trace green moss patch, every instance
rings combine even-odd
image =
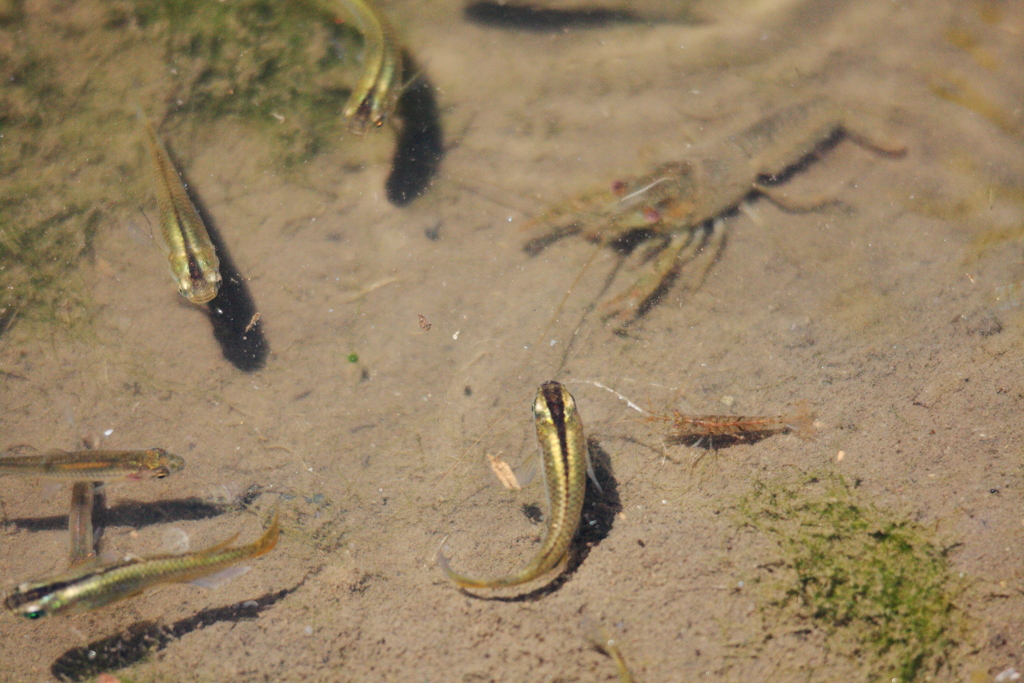
[[[812,628],[823,631],[828,652],[864,662],[865,679],[910,682],[943,667],[962,630],[953,600],[962,588],[951,573],[946,550],[929,538],[927,530],[866,503],[839,475],[823,474],[785,482],[757,482],[740,503],[741,522],[772,538],[782,552],[781,570],[759,581],[766,595],[761,609],[769,634]]]
[[[283,161],[292,165],[305,161],[345,135],[345,124],[340,115],[361,68],[362,38],[348,23],[312,2],[295,1],[245,0],[227,3],[216,0],[136,0],[131,7],[133,22],[165,44],[165,59],[172,82],[167,95],[173,117],[193,117],[199,122],[231,115],[261,127],[284,146]]]
[[[262,0],[83,0],[34,6],[32,11],[0,12],[8,39],[0,44],[0,77],[5,85],[0,94],[0,337],[16,322],[70,327],[89,318],[89,294],[78,268],[91,255],[94,238],[108,229],[123,239],[127,220],[142,222],[137,212],[152,200],[149,160],[142,146],[134,106],[139,103],[172,141],[177,130],[202,130],[223,117],[238,122],[266,143],[269,158],[281,169],[293,169],[348,137],[341,112],[360,69],[362,39],[353,29],[312,0],[289,2]]]

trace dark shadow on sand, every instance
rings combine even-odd
[[[115,526],[139,528],[155,524],[206,519],[210,518],[235,510],[237,506],[216,505],[197,498],[174,499],[154,502],[122,501],[110,508],[102,509],[101,494],[97,494],[93,515],[94,523],[97,527]],[[56,515],[47,517],[12,518],[6,522],[29,532],[63,530],[68,529],[68,515]]]
[[[172,159],[185,184],[186,191],[206,227],[219,259],[222,282],[216,297],[207,304],[208,317],[212,325],[214,337],[220,346],[226,360],[243,372],[253,372],[264,368],[269,352],[269,345],[263,332],[263,326],[257,314],[257,308],[244,278],[238,270],[213,218],[195,189],[195,185],[189,181],[172,154]]]
[[[187,634],[221,622],[235,623],[258,618],[260,613],[303,586],[304,580],[293,587],[269,593],[257,598],[222,607],[206,609],[194,615],[165,626],[149,621],[138,622],[129,626],[120,633],[68,650],[54,661],[49,669],[56,679],[63,681],[80,681],[94,677],[102,673],[119,669],[138,663]]]
[[[403,56],[405,73],[414,74],[410,83],[399,98],[395,112],[396,118],[401,120],[392,167],[385,186],[387,199],[392,205],[404,207],[420,196],[429,188],[440,167],[445,152],[443,136],[435,90],[420,67],[416,65],[407,53]]]
[[[670,436],[665,440],[670,444],[699,448],[710,451],[728,448],[740,444],[751,445],[775,435],[791,433],[792,429],[786,428],[784,429],[773,429],[761,431],[748,431],[741,434],[700,435]]]
[[[637,14],[628,10],[620,10],[600,8],[557,9],[531,6],[523,3],[508,3],[489,0],[468,3],[463,11],[467,20],[478,25],[505,30],[536,32],[559,32],[577,29],[590,29],[601,28],[616,24],[649,23]]]

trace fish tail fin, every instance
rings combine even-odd
[[[461,588],[484,588],[491,587],[492,582],[473,578],[459,573],[453,570],[450,565],[448,558],[444,555],[442,550],[439,548],[435,557],[435,562],[442,570],[450,581]]]
[[[816,416],[815,412],[811,410],[809,402],[802,400],[795,404],[797,412],[787,418],[786,424],[798,438],[807,441],[815,440],[816,432],[815,424]]]
[[[451,569],[449,562],[440,549],[435,557],[435,562],[444,572],[447,578],[461,588],[503,588],[516,586],[530,581],[546,574],[566,560],[565,554],[552,563],[549,557],[541,556],[536,557],[529,565],[519,571],[493,579],[479,579],[460,574]]]
[[[141,105],[133,96],[129,102],[134,109],[138,120],[146,134],[150,149],[155,158],[159,158],[160,152],[167,153],[149,116],[146,114]]]
[[[275,509],[271,524],[260,538],[252,544],[252,557],[256,557],[270,552],[276,545],[279,538],[280,529],[279,518],[279,510]]]
[[[138,99],[131,95],[128,100],[129,106],[133,109],[140,124],[149,132],[154,136],[156,135],[155,130],[149,118]]]

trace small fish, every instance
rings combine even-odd
[[[279,533],[278,516],[276,512],[272,522],[263,536],[253,543],[232,548],[228,547],[237,539],[238,534],[223,542],[202,551],[180,555],[162,555],[145,558],[130,558],[107,564],[92,562],[80,565],[63,574],[44,581],[23,583],[6,599],[5,604],[12,612],[34,620],[41,617],[85,612],[137,595],[156,585],[191,581],[217,573],[241,561],[265,554],[275,547]]]
[[[614,638],[604,627],[590,619],[585,617],[583,623],[586,638],[595,649],[613,660],[616,665],[621,683],[634,683],[634,679]]]
[[[540,446],[549,512],[549,524],[546,538],[532,561],[520,571],[492,580],[475,579],[454,572],[443,555],[438,552],[438,562],[450,580],[464,588],[487,588],[515,586],[532,580],[548,572],[563,560],[579,527],[588,474],[594,478],[582,425],[573,397],[562,385],[553,380],[541,385],[533,407],[537,435]]]
[[[94,503],[95,484],[91,481],[78,481],[73,484],[71,498],[71,505],[69,513],[69,531],[70,535],[69,550],[69,566],[73,568],[96,558],[95,545],[95,537],[92,519]]]
[[[183,469],[186,463],[183,458],[159,448],[145,450],[89,450],[72,452],[54,451],[32,456],[0,456],[0,476],[10,475],[14,476],[86,481],[140,480],[150,478],[164,478]]]
[[[167,257],[172,275],[178,284],[179,292],[193,304],[202,304],[209,302],[217,295],[222,280],[219,268],[220,263],[206,227],[188,196],[181,178],[170,157],[149,120],[138,110],[138,116],[146,131],[146,140],[153,159],[159,217],[158,244]]]
[[[365,134],[370,127],[379,127],[394,110],[403,86],[403,53],[394,30],[380,11],[372,5],[371,0],[334,0],[332,6],[340,6],[342,12],[351,19],[354,27],[363,36],[365,48],[363,59],[363,71],[343,110],[343,116],[348,119],[351,130],[357,134]]]

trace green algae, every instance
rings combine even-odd
[[[350,93],[352,77],[357,73],[363,39],[347,24],[339,22],[314,3],[301,1],[284,3],[259,0],[225,3],[214,0],[140,0],[133,7],[135,21],[164,40],[165,57],[171,76],[169,113],[173,118],[192,117],[197,123],[231,116],[254,125],[275,138],[284,151],[282,159],[287,166],[303,163],[341,139],[346,129],[340,115]]]
[[[789,626],[805,629],[809,623],[823,632],[829,653],[863,662],[865,679],[910,682],[941,669],[964,630],[953,600],[963,588],[951,572],[947,552],[921,526],[879,509],[863,499],[840,475],[820,474],[783,482],[757,482],[739,504],[740,522],[759,531],[776,543],[782,555],[781,570],[757,580],[765,594],[761,610],[768,632]]]
[[[227,117],[259,136],[275,167],[293,169],[342,141],[346,129],[340,114],[357,71],[362,39],[348,26],[332,19],[322,8],[310,2],[278,3],[256,0],[225,3],[214,0],[84,0],[78,3],[40,7],[32,11],[3,14],[9,40],[0,45],[0,76],[5,84],[0,102],[0,338],[14,325],[69,330],[91,319],[90,273],[80,266],[94,259],[93,244],[104,232],[118,228],[149,201],[148,168],[139,148],[133,105],[137,102],[167,128],[201,129]]]
[[[18,320],[44,319],[50,322],[72,323],[84,311],[80,284],[73,275],[95,236],[96,219],[81,203],[56,201],[45,181],[34,169],[32,158],[51,153],[54,138],[45,134],[53,108],[60,106],[67,96],[57,81],[53,62],[36,54],[33,50],[8,48],[0,53],[0,76],[6,85],[0,96],[0,211],[0,337]]]

